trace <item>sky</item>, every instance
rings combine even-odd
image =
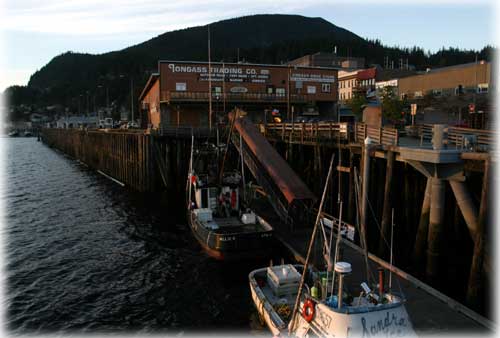
[[[497,9],[493,0],[421,0],[417,1],[375,0],[279,0],[254,0],[250,1],[226,0],[186,0],[180,1],[146,0],[0,0],[0,91],[13,84],[26,85],[31,74],[45,65],[54,57],[67,51],[94,53],[103,53],[124,48],[152,38],[167,31],[200,25],[240,16],[265,13],[296,14],[313,17],[321,17],[364,38],[379,39],[388,46],[419,46],[434,52],[442,47],[457,47],[471,49],[480,49],[488,44],[497,46],[495,39],[495,14]]]

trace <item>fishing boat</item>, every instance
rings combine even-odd
[[[187,214],[188,223],[195,237],[204,250],[211,256],[219,260],[233,260],[251,258],[260,258],[268,256],[272,250],[273,229],[266,221],[247,206],[244,196],[240,193],[243,183],[241,174],[237,171],[228,171],[219,176],[214,169],[210,167],[216,157],[207,152],[203,155],[211,159],[203,163],[210,165],[206,172],[202,173],[194,169],[192,152],[186,192],[188,209]]]
[[[304,273],[302,265],[293,265],[287,264],[258,269],[251,272],[249,276],[251,295],[260,317],[265,323],[274,336],[309,337],[313,336],[326,337],[360,337],[383,336],[415,336],[410,319],[404,305],[405,301],[404,297],[394,292],[381,290],[372,291],[366,283],[361,283],[358,296],[354,297],[342,287],[343,278],[351,273],[351,265],[346,262],[337,262],[334,269],[339,276],[339,285],[336,294],[329,294],[323,274],[308,269],[305,273],[306,277],[295,320],[291,320],[301,278]],[[317,281],[322,278],[321,284]]]
[[[309,263],[310,254],[322,215],[322,207],[333,163],[332,157],[327,181],[310,241],[306,260],[304,265],[283,264],[254,270],[249,275],[249,282],[252,298],[260,318],[267,326],[274,336],[303,337],[333,337],[416,336],[404,305],[406,301],[402,293],[393,292],[391,275],[387,289],[384,280],[384,271],[379,269],[379,282],[370,284],[364,281],[359,284],[349,280],[353,267],[347,261],[340,261],[338,248],[340,244],[342,218],[340,210],[335,251],[327,250],[326,260],[331,269],[327,271],[315,271]],[[323,242],[332,244],[333,227],[328,240],[323,228]],[[350,290],[346,287],[345,278],[350,282]]]

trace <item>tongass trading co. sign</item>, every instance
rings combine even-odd
[[[232,66],[224,67],[218,65],[210,67],[210,76],[209,75],[209,66],[189,65],[184,65],[168,64],[168,69],[173,73],[193,73],[198,75],[198,81],[208,81],[211,77],[211,81],[239,82],[244,82],[265,83],[270,77],[270,73],[268,69],[259,69],[248,67],[236,67]]]

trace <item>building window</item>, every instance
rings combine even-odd
[[[322,92],[325,93],[330,93],[331,91],[331,85],[328,83],[323,83],[322,86]]]
[[[222,87],[216,86],[214,87],[212,87],[212,92],[218,94],[222,93]]]
[[[417,91],[414,93],[414,97],[416,98],[420,98],[424,96],[423,95],[422,91]]]
[[[267,94],[272,95],[274,92],[274,86],[270,85],[268,85],[266,89],[267,93]]]
[[[186,83],[176,83],[176,91],[186,91]]]
[[[307,94],[316,94],[316,86],[307,86]]]
[[[276,96],[284,96],[286,95],[285,88],[276,88]]]

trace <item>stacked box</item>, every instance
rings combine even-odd
[[[288,294],[293,294],[298,292],[299,284],[300,284],[301,274],[297,271],[293,265],[287,264],[289,265],[281,265],[267,268],[267,281],[271,288],[273,292],[276,296],[280,296]]]
[[[213,220],[212,211],[211,209],[207,208],[201,208],[197,209],[194,209],[193,212],[197,218],[200,222],[209,222]]]

